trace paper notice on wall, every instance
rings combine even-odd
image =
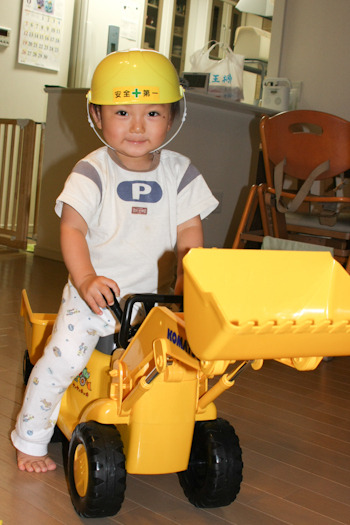
[[[123,3],[122,10],[122,20],[120,34],[121,37],[133,42],[136,42],[138,33],[138,23],[139,18],[140,6],[137,1],[131,1]]]
[[[60,53],[62,41],[64,10],[64,0],[23,0],[22,15],[19,42],[18,63],[58,71],[59,71],[60,57]]]

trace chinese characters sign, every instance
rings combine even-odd
[[[115,88],[113,94],[115,102],[124,103],[130,103],[131,101],[135,102],[136,100],[140,103],[159,103],[159,88],[154,86],[122,86],[124,87]]]
[[[232,75],[230,74],[226,75],[222,75],[210,73],[210,83],[213,84],[217,84],[224,85],[228,84],[231,85],[232,83]]]
[[[62,40],[64,5],[64,0],[23,0],[22,16],[19,45],[18,62],[22,64],[58,71],[59,67],[60,52]]]

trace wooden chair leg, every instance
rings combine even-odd
[[[258,203],[257,196],[258,185],[253,185],[250,190],[248,196],[240,222],[237,231],[232,247],[234,249],[243,248],[245,243],[242,238],[242,233],[249,231],[251,224],[253,218],[257,208]]]
[[[273,235],[273,233],[268,216],[265,199],[266,189],[266,184],[260,184],[257,189],[259,205],[261,221],[262,222],[263,234],[264,236]]]

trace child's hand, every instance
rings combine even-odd
[[[120,291],[116,282],[104,276],[88,275],[80,284],[78,290],[81,296],[95,314],[102,315],[102,309],[114,303],[113,291],[116,297],[120,296]]]

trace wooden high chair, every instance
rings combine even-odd
[[[247,241],[252,239],[252,214],[256,216],[256,210],[260,209],[261,223],[260,231],[254,232],[255,240],[259,242],[266,235],[332,247],[336,259],[346,266],[350,253],[350,196],[343,195],[347,190],[345,173],[350,169],[350,122],[336,116],[321,112],[306,110],[297,110],[281,113],[271,117],[263,116],[260,123],[260,131],[266,179],[266,184],[252,187],[233,246],[234,248],[245,247]]]

